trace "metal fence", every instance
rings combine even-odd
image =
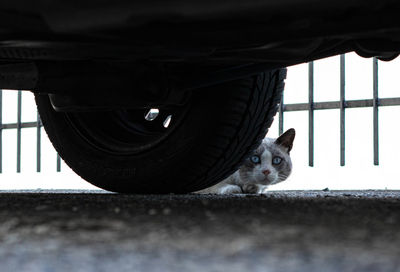
[[[3,171],[3,130],[8,129],[17,129],[17,153],[16,172],[19,173],[21,172],[21,130],[24,128],[36,128],[36,171],[39,172],[41,171],[41,131],[42,125],[39,114],[37,112],[37,122],[21,122],[22,110],[22,94],[20,90],[18,91],[17,102],[17,123],[3,123],[3,92],[4,91],[0,90],[0,173],[4,172]],[[61,159],[58,153],[56,158],[57,162],[57,172],[61,172]]]
[[[375,58],[372,59],[373,75],[373,99],[349,100],[345,100],[345,84],[346,80],[345,75],[345,55],[340,55],[340,101],[320,102],[314,102],[314,63],[310,62],[308,65],[308,103],[284,104],[284,97],[282,96],[279,111],[279,134],[283,134],[284,112],[303,111],[308,111],[308,123],[309,127],[308,132],[308,148],[309,166],[314,166],[314,111],[318,110],[335,109],[340,109],[340,165],[345,166],[345,115],[346,109],[353,108],[373,107],[373,165],[379,165],[379,107],[386,106],[400,106],[400,97],[390,98],[379,98],[378,93],[378,60]]]
[[[345,166],[345,117],[346,109],[351,108],[373,107],[373,145],[374,157],[373,161],[374,165],[379,165],[379,129],[378,125],[379,107],[386,106],[400,106],[400,97],[392,98],[379,98],[378,93],[378,59],[372,58],[373,74],[373,99],[351,100],[345,100],[345,55],[340,55],[340,100],[327,102],[314,102],[314,62],[308,63],[308,103],[284,104],[284,97],[282,96],[279,111],[279,134],[283,134],[284,112],[304,111],[308,111],[308,122],[309,126],[308,135],[308,147],[309,166],[314,166],[314,111],[318,110],[333,109],[340,109],[340,165]],[[0,173],[2,173],[3,157],[2,159],[3,147],[3,130],[8,129],[17,129],[17,165],[16,169],[17,173],[21,172],[21,130],[24,128],[36,128],[36,171],[41,172],[41,132],[42,124],[38,113],[36,122],[21,122],[21,116],[22,96],[20,91],[18,91],[17,110],[17,123],[7,123],[3,124],[2,108],[3,102],[3,93],[0,89]],[[61,159],[57,153],[57,162],[56,167],[57,172],[61,172]]]

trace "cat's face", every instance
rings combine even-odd
[[[270,185],[278,183],[286,179],[290,175],[292,168],[292,164],[289,153],[292,147],[295,134],[294,129],[290,129],[283,134],[277,139],[265,138],[262,143],[257,149],[252,156],[246,160],[244,164],[239,170],[240,177],[247,183],[252,183],[266,185]]]

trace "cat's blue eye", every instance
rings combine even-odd
[[[283,158],[278,157],[274,157],[272,161],[272,164],[277,165],[279,165],[281,163],[282,159]]]
[[[250,159],[252,163],[257,164],[259,164],[261,161],[260,157],[256,155],[253,155]]]

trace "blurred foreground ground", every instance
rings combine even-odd
[[[264,196],[241,195],[237,196],[170,195],[159,196],[121,195],[95,191],[2,191],[0,197],[0,271],[162,271],[400,271],[400,191],[311,191],[271,192]]]

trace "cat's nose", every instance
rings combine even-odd
[[[265,170],[261,172],[266,176],[267,176],[271,173],[270,170]]]

